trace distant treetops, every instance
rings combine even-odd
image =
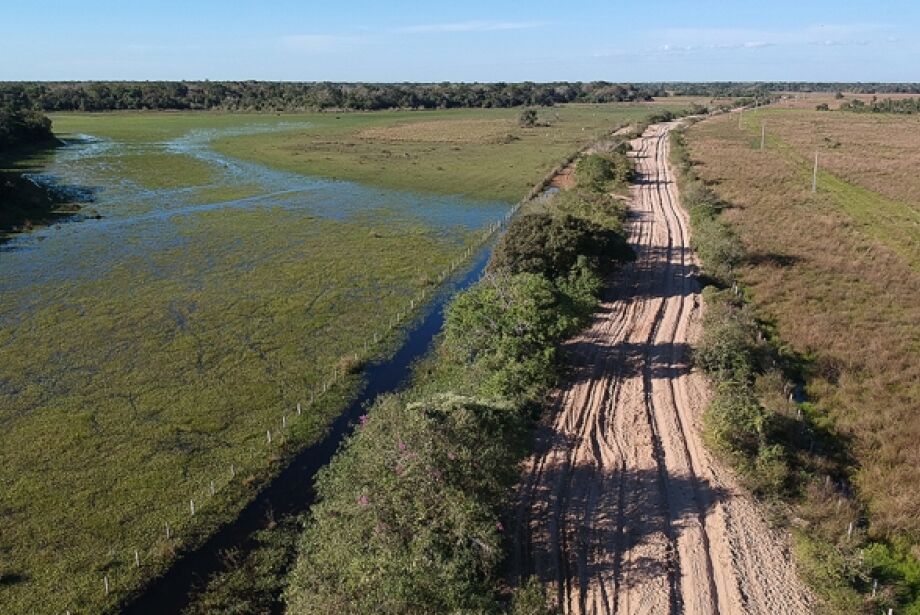
[[[580,83],[555,82],[551,83],[342,83],[320,82],[316,83],[238,82],[205,82],[25,82],[0,84],[0,104],[51,111],[91,111],[161,109],[168,110],[299,110],[320,109],[373,110],[397,108],[473,108],[531,106],[544,106],[573,102],[601,103],[642,101],[669,95],[663,87],[600,82]]]

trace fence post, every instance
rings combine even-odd
[[[194,500],[192,499],[190,499],[190,512],[193,517],[195,514],[195,507]]]
[[[108,574],[107,576],[106,574],[104,577],[104,590],[106,595],[108,595],[110,591]]]
[[[165,525],[166,536],[167,540],[170,539],[171,535],[170,527],[168,522],[166,522]]]
[[[269,430],[267,430],[267,443],[270,445],[272,441],[271,431]]]
[[[135,560],[135,564],[136,568],[139,568],[140,566],[139,552],[136,548],[134,552]]]

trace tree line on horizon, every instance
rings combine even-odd
[[[550,106],[561,103],[578,102],[598,103],[643,101],[667,95],[666,91],[657,87],[602,82],[580,83],[557,82],[551,83],[309,83],[242,81],[164,81],[160,82],[10,82],[0,84],[0,105],[46,111],[173,110],[278,111],[332,109],[365,111],[398,108],[503,108],[521,106]]]
[[[352,110],[472,108],[543,106],[576,102],[589,103],[636,102],[674,95],[737,98],[763,98],[776,91],[807,92],[835,92],[843,89],[856,93],[920,93],[920,84],[896,83],[717,82],[701,83],[668,82],[637,84],[600,81],[585,82],[511,83],[360,83],[326,82],[212,81],[102,81],[42,82],[0,82],[0,106],[41,111],[176,110],[271,111],[320,110]]]

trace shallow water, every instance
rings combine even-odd
[[[86,599],[85,588],[94,596],[96,571],[109,564],[111,549],[138,546],[150,558],[164,519],[178,531],[194,525],[182,513],[190,497],[234,462],[238,469],[261,463],[265,427],[317,386],[341,357],[351,355],[371,331],[376,331],[468,246],[472,233],[503,217],[509,204],[415,194],[293,174],[222,156],[209,148],[214,139],[245,130],[277,130],[263,126],[191,132],[169,141],[137,143],[80,135],[52,153],[34,172],[35,180],[96,195],[85,208],[104,217],[63,223],[12,238],[0,253],[0,477],[10,499],[6,525],[0,530],[0,551],[17,554],[11,564],[31,580],[0,596],[0,610],[39,594],[48,597],[47,612],[62,612]],[[151,189],[119,175],[120,159],[148,154],[161,165],[165,156],[185,157],[211,170],[206,185]],[[405,373],[404,355],[423,352],[436,328],[437,309],[394,360],[373,366],[367,391],[388,389]],[[256,196],[210,201],[201,197],[214,189]],[[109,569],[123,579],[136,573],[129,567]],[[313,449],[311,464],[326,458],[324,450]],[[66,493],[67,507],[58,506],[53,495]]]
[[[102,220],[87,220],[41,229],[13,238],[0,251],[0,292],[40,283],[96,277],[125,258],[196,240],[178,229],[184,218],[216,210],[278,207],[310,215],[340,221],[359,215],[368,220],[376,215],[395,216],[448,234],[458,229],[481,229],[507,211],[507,203],[474,201],[461,197],[425,195],[365,186],[358,183],[305,176],[227,157],[209,148],[213,141],[230,136],[308,128],[310,123],[281,123],[274,125],[257,124],[226,129],[193,130],[179,138],[164,142],[128,143],[79,134],[51,155],[43,168],[30,174],[35,181],[73,190],[76,200],[86,200],[87,187],[96,195],[93,203],[84,206],[101,214]],[[150,189],[111,174],[111,159],[146,154],[168,154],[189,156],[207,164],[215,173],[215,180],[209,184],[178,188]],[[256,196],[202,203],[195,197],[201,189],[256,189]]]
[[[296,454],[280,473],[263,487],[258,494],[241,512],[233,522],[225,525],[200,547],[183,555],[160,577],[153,581],[120,609],[121,615],[155,615],[166,612],[178,613],[183,611],[213,574],[225,569],[224,553],[234,549],[241,557],[254,547],[253,534],[265,527],[268,519],[279,519],[306,513],[314,502],[315,494],[313,488],[317,472],[328,464],[359,418],[378,396],[397,391],[405,385],[412,373],[412,366],[430,350],[444,323],[444,309],[455,294],[467,289],[481,278],[491,254],[491,243],[478,252],[469,266],[448,279],[415,321],[408,326],[403,341],[392,357],[370,363],[363,371],[364,387],[333,422],[324,438]],[[277,604],[275,612],[282,612]]]

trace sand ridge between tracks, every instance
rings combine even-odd
[[[675,123],[652,125],[633,145],[637,178],[632,190],[629,237],[638,259],[610,280],[607,295],[589,328],[565,345],[573,369],[569,378],[551,394],[548,416],[538,431],[534,455],[527,461],[517,494],[515,572],[523,577],[534,573],[554,589],[563,613],[599,615],[681,613],[807,614],[813,611],[813,598],[797,578],[783,535],[769,527],[752,499],[702,445],[700,421],[707,399],[707,382],[690,364],[690,348],[699,334],[702,309],[696,256],[691,252],[688,220],[679,202],[675,180],[668,161],[669,133]]]

